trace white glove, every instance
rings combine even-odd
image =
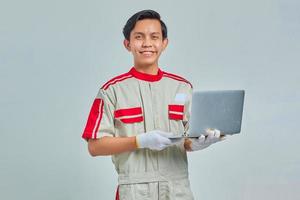
[[[220,130],[216,129],[207,129],[205,133],[205,135],[202,135],[198,138],[191,138],[190,140],[192,141],[191,146],[191,150],[194,151],[201,150],[208,147],[209,146],[214,143],[225,140],[226,138],[226,136],[221,136]],[[204,136],[207,135],[206,137]]]
[[[154,130],[144,133],[140,134],[136,136],[136,143],[138,148],[148,148],[154,150],[161,150],[167,147],[175,144],[175,143],[171,141],[168,137],[173,135],[173,133],[161,131],[159,130]]]

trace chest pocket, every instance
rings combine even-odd
[[[170,131],[174,133],[176,135],[183,135],[184,133],[184,128],[183,124],[184,114],[185,105],[183,104],[169,104],[168,107],[168,112]]]
[[[143,112],[141,107],[131,107],[129,108],[122,108],[115,110],[114,115],[116,128],[119,130],[119,136],[131,136],[136,135],[144,131],[144,119]]]

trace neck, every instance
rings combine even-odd
[[[134,66],[137,71],[144,73],[153,75],[157,75],[158,71],[158,66],[157,64],[151,65],[146,66],[138,65],[135,64]]]

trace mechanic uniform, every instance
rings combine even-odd
[[[165,72],[159,68],[157,76],[137,71],[133,66],[129,72],[117,76],[104,84],[100,89],[92,105],[89,115],[82,137],[86,140],[100,138],[105,136],[114,137],[128,137],[133,136],[156,129],[180,135],[187,132],[191,106],[192,94],[192,84],[185,79],[177,75]],[[112,155],[112,160],[118,175],[118,187],[116,197],[122,200],[140,200],[149,199],[153,200],[157,199],[164,200],[187,200],[194,199],[190,187],[190,183],[188,177],[188,164],[186,152],[181,145],[174,145],[159,151],[151,150],[146,148],[128,152]]]

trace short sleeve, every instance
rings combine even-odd
[[[90,111],[82,136],[83,140],[84,138],[87,142],[89,138],[95,139],[100,138],[106,136],[115,137],[114,119],[113,115],[114,111],[114,105],[112,101],[109,97],[105,90],[101,89],[100,89],[92,104]]]
[[[186,135],[189,129],[189,125],[191,113],[192,98],[193,88],[191,87],[190,86],[187,97],[187,101],[185,103],[184,116],[183,120],[184,130],[184,134]]]

